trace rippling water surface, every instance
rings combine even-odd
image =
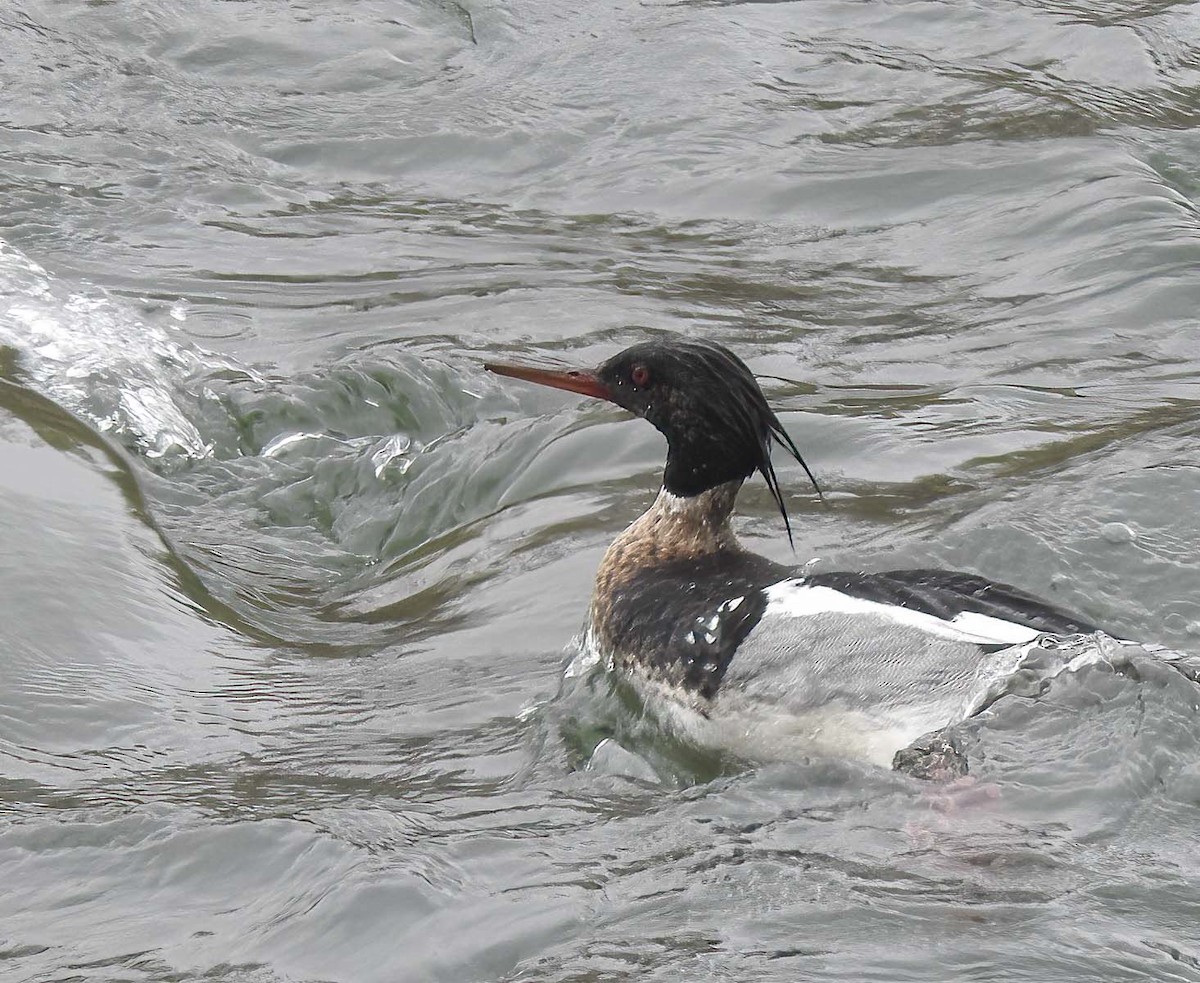
[[[813,757],[756,765],[668,738],[611,679],[574,661],[594,568],[607,542],[651,500],[664,447],[655,432],[612,409],[484,375],[483,357],[547,353],[588,364],[658,332],[723,340],[757,371],[832,500],[820,508],[795,466],[782,469],[799,535],[793,557],[761,484],[742,494],[743,537],[775,559],[832,569],[940,565],[1018,583],[1133,638],[1200,650],[1200,271],[1200,15],[1193,3],[871,2],[738,3],[581,0],[9,1],[0,8],[0,894],[0,976],[9,981],[94,980],[1200,980],[1200,692],[1183,677],[1150,664],[1125,675],[1094,668],[1059,680],[1038,704],[1014,699],[971,728],[976,789],[954,795],[871,768]]]

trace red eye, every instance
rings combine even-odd
[[[645,387],[650,381],[650,371],[643,365],[636,365],[631,372],[631,380],[636,387]]]

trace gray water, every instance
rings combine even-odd
[[[970,732],[975,787],[953,792],[807,753],[764,765],[670,738],[602,669],[574,671],[593,570],[607,542],[652,499],[664,449],[658,434],[610,407],[484,375],[484,357],[548,354],[589,364],[661,331],[720,339],[747,358],[829,494],[821,508],[796,466],[781,467],[799,537],[792,554],[761,482],[742,493],[740,531],[756,551],[825,569],[941,565],[1019,584],[1132,638],[1200,650],[1200,329],[1200,10],[1188,3],[990,1],[765,3],[500,0],[5,1],[0,16],[0,979],[9,980],[423,981],[1200,980],[1200,694],[1175,672],[1089,669],[1058,681],[1040,702],[1011,698]]]

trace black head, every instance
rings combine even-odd
[[[772,442],[779,444],[801,464],[817,488],[815,479],[768,403],[752,373],[736,355],[717,343],[675,338],[639,343],[612,357],[595,370],[546,370],[523,366],[487,364],[490,371],[606,399],[651,422],[668,440],[668,455],[663,481],[666,491],[689,498],[726,482],[745,479],[757,471],[762,474],[780,511],[791,539],[787,511],[770,456]]]

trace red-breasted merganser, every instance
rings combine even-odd
[[[1021,590],[970,574],[929,569],[802,574],[743,549],[729,522],[738,490],[757,471],[764,477],[791,538],[790,522],[770,455],[772,442],[786,449],[815,480],[744,362],[720,344],[675,338],[635,344],[591,371],[488,362],[486,369],[499,374],[607,400],[652,423],[667,439],[668,451],[661,492],[648,510],[613,541],[600,564],[591,601],[589,639],[605,659],[645,688],[709,721],[768,716],[785,724],[777,729],[822,749],[859,756],[930,779],[964,775],[967,766],[958,741],[944,729],[977,713],[1006,692],[1033,692],[1058,672],[1108,658],[1089,620],[1058,609]]]

